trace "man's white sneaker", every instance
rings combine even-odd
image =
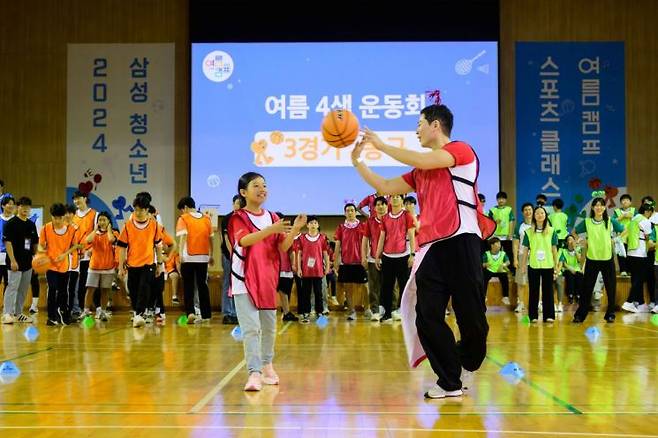
[[[10,314],[3,314],[1,320],[2,324],[12,324],[16,322],[14,317]]]
[[[370,318],[371,321],[379,321],[381,317],[382,316],[378,313],[372,313],[371,317]]]
[[[34,322],[33,318],[21,313],[15,319],[16,322],[23,323],[32,323]]]
[[[136,328],[140,327],[144,327],[145,323],[145,322],[144,318],[140,315],[135,315],[133,319],[133,327]]]
[[[436,384],[431,388],[424,394],[425,398],[436,399],[441,399],[449,397],[459,397],[463,395],[463,390],[447,391]]]
[[[637,312],[640,313],[649,313],[650,311],[650,309],[648,305],[646,304],[642,304],[637,306],[636,305]]]
[[[638,310],[634,304],[630,302],[624,302],[622,306],[621,305],[622,310],[624,310],[633,313],[638,313]]]
[[[394,322],[395,321],[401,321],[402,318],[398,308],[397,310],[392,311],[391,315]]]
[[[652,313],[657,314],[658,314],[658,304],[656,304],[651,311]]]
[[[510,302],[509,297],[503,297],[502,300],[503,305],[510,305]]]
[[[366,309],[364,312],[364,318],[367,319],[371,319],[373,314],[371,310],[370,309]]]
[[[473,388],[473,381],[474,373],[463,368],[462,369],[462,370],[460,378],[462,382],[462,389],[464,390],[468,390],[472,388]]]
[[[522,302],[518,302],[518,303],[514,311],[517,313],[522,313],[524,310],[524,306]]]
[[[350,321],[355,321],[357,318],[356,311],[352,311],[347,317],[347,320]]]
[[[563,303],[559,303],[557,306],[557,311],[558,313],[562,313],[563,311]]]

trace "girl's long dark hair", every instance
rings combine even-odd
[[[241,209],[242,208],[246,207],[246,198],[240,194],[240,189],[245,189],[246,190],[249,183],[253,180],[260,178],[265,178],[261,174],[254,172],[247,172],[240,177],[238,184],[238,195],[240,202]]]
[[[590,218],[594,219],[595,215],[593,208],[596,204],[601,204],[604,208],[605,206],[605,199],[604,199],[600,197],[597,197],[592,200],[590,214]],[[608,217],[607,209],[604,209],[603,216],[603,217],[606,229],[608,227],[609,215]]]
[[[534,231],[537,232],[537,222],[535,216],[536,211],[540,209],[544,211],[545,215],[545,219],[543,224],[542,233],[547,229],[550,224],[548,217],[548,215],[546,209],[542,206],[538,206],[534,208],[532,218],[532,223],[534,227]]]

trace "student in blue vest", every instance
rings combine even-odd
[[[649,276],[654,273],[649,269],[653,267],[647,263],[647,242],[652,230],[652,225],[649,219],[653,214],[655,208],[650,204],[644,204],[639,208],[638,212],[628,224],[626,228],[628,232],[627,239],[627,261],[631,276],[631,287],[628,298],[623,304],[621,308],[627,312],[636,313],[647,313],[651,310],[644,300],[644,284],[648,282]]]
[[[507,205],[507,193],[503,191],[499,191],[496,196],[497,205],[493,207],[489,210],[489,215],[496,223],[496,229],[493,236],[500,240],[502,249],[510,261],[513,256],[513,234],[515,222],[515,218],[511,207]],[[514,275],[515,269],[512,265],[510,269]]]
[[[631,205],[632,201],[632,198],[630,194],[623,194],[620,198],[621,208],[616,208],[613,213],[613,218],[616,220],[626,228],[636,214],[636,209]],[[618,256],[618,260],[620,275],[624,277],[628,277],[630,271],[626,257]],[[627,252],[628,252],[627,243],[627,239],[622,239]]]
[[[501,250],[501,241],[496,237],[489,239],[490,250],[486,251],[482,261],[483,262],[484,291],[486,296],[488,284],[492,277],[498,278],[501,284],[503,297],[502,301],[504,305],[510,305],[509,294],[509,282],[508,275],[510,263],[509,258],[505,252]]]
[[[582,255],[581,248],[577,245],[575,237],[569,234],[565,240],[565,247],[559,250],[559,270],[564,280],[567,295],[570,304],[578,301],[581,294],[583,281],[582,262]]]
[[[540,280],[542,289],[543,321],[550,323],[555,321],[555,314],[553,292],[553,282],[557,274],[557,234],[549,224],[547,211],[543,207],[539,206],[534,209],[532,222],[532,226],[526,230],[522,246],[528,248],[528,252],[523,254],[521,266],[525,268],[527,262],[529,289],[529,297],[528,312],[530,320],[534,323],[538,321],[538,309]]]
[[[583,287],[578,306],[573,319],[573,323],[581,323],[585,320],[590,309],[592,294],[598,274],[602,274],[608,300],[608,305],[604,318],[609,323],[613,323],[615,319],[614,307],[615,309],[616,284],[615,269],[613,255],[612,232],[622,233],[622,237],[626,234],[622,225],[614,219],[609,218],[606,210],[604,192],[593,192],[594,198],[591,205],[590,217],[579,223],[574,230],[575,234],[586,236],[587,240],[587,249],[585,266]]]

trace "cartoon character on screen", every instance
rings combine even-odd
[[[260,140],[258,141],[252,142],[251,147],[252,153],[253,151],[255,155],[254,162],[257,166],[268,165],[272,163],[274,159],[266,154],[267,144],[266,140]]]

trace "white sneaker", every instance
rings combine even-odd
[[[370,309],[366,309],[364,312],[364,318],[367,319],[372,319],[372,315],[373,315],[372,311]]]
[[[379,321],[381,317],[382,316],[378,313],[372,313],[371,317],[370,318],[371,321]]]
[[[22,313],[15,317],[15,322],[22,323],[33,323],[34,321],[32,318]]]
[[[628,277],[630,276],[627,272],[623,271],[620,274],[621,277]]]
[[[467,390],[473,388],[473,384],[474,372],[469,371],[463,368],[462,369],[460,378],[462,382],[462,388],[463,390]]]
[[[14,317],[10,314],[3,314],[1,320],[2,324],[12,324],[16,322]]]
[[[650,311],[650,309],[648,305],[646,304],[642,304],[638,306],[636,306],[636,308],[638,313],[649,313]]]
[[[436,384],[431,388],[424,394],[425,398],[436,399],[440,399],[448,397],[459,397],[463,395],[463,390],[447,391]]]
[[[563,313],[563,303],[559,303],[557,306],[557,312],[559,313]]]
[[[97,307],[96,310],[95,315],[95,319],[100,321],[102,313],[102,309],[99,307]]]
[[[199,320],[202,319],[196,316],[198,315],[190,313],[188,316],[187,324],[194,324],[199,318]]]
[[[518,302],[516,307],[514,311],[517,313],[522,313],[524,310],[524,304],[522,302]]]
[[[655,305],[651,311],[652,313],[657,314],[658,314],[658,304],[656,305]]]
[[[510,305],[510,302],[509,297],[503,297],[502,300],[503,305]]]
[[[379,307],[379,313],[380,315],[384,315],[385,313],[385,309],[381,304]]]
[[[352,311],[347,317],[347,320],[350,321],[355,321],[357,318],[356,311]]]
[[[392,311],[391,315],[394,322],[395,321],[401,321],[402,318],[398,308],[397,310]]]
[[[145,325],[145,321],[143,317],[140,315],[135,315],[133,319],[133,327],[135,328],[142,327]]]
[[[329,300],[330,305],[334,306],[338,306],[339,304],[336,297],[334,296],[332,296]]]
[[[622,306],[621,305],[622,310],[624,310],[633,313],[638,313],[638,310],[634,304],[630,302],[624,302]]]

